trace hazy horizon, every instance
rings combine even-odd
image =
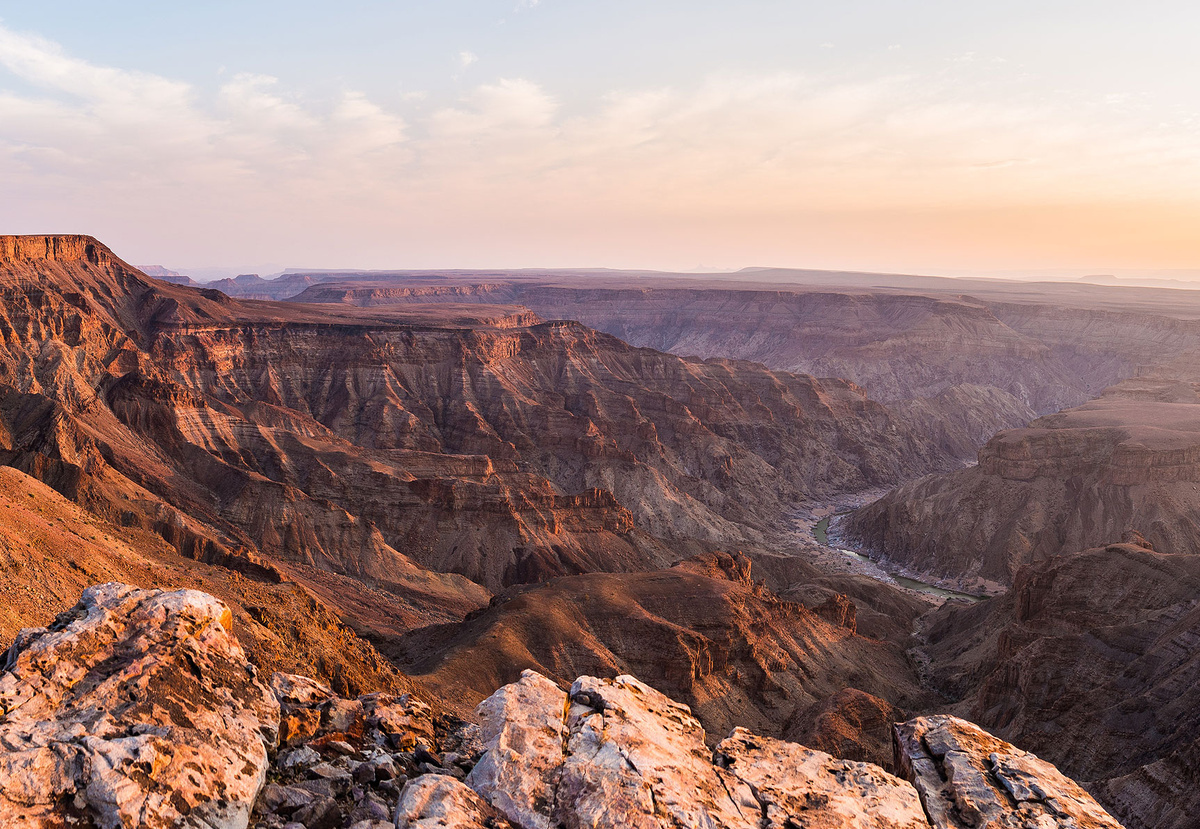
[[[129,261],[186,269],[272,272],[287,262],[358,269],[576,267],[729,270],[758,266],[939,275],[1135,274],[1200,278],[1200,121],[1191,87],[1199,9],[1184,3],[1157,3],[1152,14],[1118,3],[777,3],[587,3],[562,0],[439,3],[364,2],[337,9],[318,3],[96,4],[52,0],[38,4],[0,3],[0,178],[5,184],[0,233],[78,232],[96,235]]]

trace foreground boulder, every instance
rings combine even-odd
[[[87,588],[76,606],[58,617],[50,627],[23,630],[8,650],[0,687],[0,827],[58,827],[72,823],[109,828],[184,826],[223,829],[246,826],[256,797],[265,780],[269,748],[275,743],[280,709],[272,692],[260,681],[231,632],[232,617],[226,605],[203,592],[147,590],[111,583]]]
[[[1053,765],[996,738],[971,723],[950,715],[917,718],[895,727],[896,766],[914,783],[934,827],[952,829],[994,828],[999,829],[1048,829],[1053,826],[1074,829],[1120,829],[1120,825],[1077,784],[1058,771]]]
[[[1120,829],[1088,794],[1052,766],[952,716],[918,718],[895,728],[897,763],[910,780],[895,777],[874,764],[845,760],[738,728],[713,751],[691,710],[628,675],[610,679],[579,677],[567,692],[530,670],[478,706],[479,726],[453,720],[410,695],[370,694],[347,700],[312,679],[281,673],[262,683],[231,634],[229,609],[213,597],[194,591],[163,592],[105,583],[85,591],[78,605],[45,628],[23,630],[8,650],[0,684],[0,828],[85,826],[103,829],[245,829],[253,816],[255,829],[617,829],[621,827],[748,829]]]

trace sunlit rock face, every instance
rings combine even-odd
[[[8,651],[4,673],[0,675],[0,826],[61,827],[71,817],[108,829],[133,826],[155,829],[173,826],[244,827],[267,773],[268,750],[275,746],[280,708],[270,689],[260,682],[231,631],[232,617],[228,607],[207,594],[189,590],[165,592],[110,583],[86,589],[79,603],[48,627],[23,630]]]
[[[401,792],[397,825],[404,827],[443,825],[473,827],[500,826],[494,811],[521,829],[568,827],[794,827],[897,829],[988,827],[1019,829],[1121,829],[1119,825],[1082,789],[1050,765],[954,717],[920,718],[896,727],[897,762],[910,779],[900,779],[871,764],[838,759],[796,744],[760,737],[740,728],[713,750],[707,749],[702,729],[689,710],[628,675],[606,680],[580,676],[567,691],[529,670],[517,682],[502,688],[480,706],[482,754],[465,780],[415,778]]]
[[[109,583],[87,589],[78,604],[47,628],[25,629],[10,648],[1,682],[0,826],[60,827],[75,822],[112,829],[131,826],[242,829],[247,826],[384,827],[578,827],[673,826],[908,829],[980,826],[1091,829],[1119,827],[1086,793],[1052,766],[954,717],[919,718],[896,728],[896,761],[907,781],[877,767],[738,729],[712,749],[691,710],[631,676],[577,678],[568,690],[530,670],[479,705],[476,725],[446,717],[414,695],[369,694],[347,699],[307,677],[281,673],[261,682],[231,633],[232,615],[224,603],[196,590],[165,592]]]
[[[897,766],[916,787],[932,825],[957,829],[973,829],[977,827],[1006,827],[1036,829],[1043,827],[1074,827],[1094,829],[1119,829],[1120,825],[1088,793],[1052,765],[997,738],[970,723],[950,715],[920,717],[895,727]]]
[[[633,346],[572,321],[542,321],[525,308],[447,303],[374,307],[248,301],[148,278],[90,237],[5,237],[0,273],[0,458],[106,517],[158,533],[185,555],[270,576],[273,560],[321,568],[470,610],[488,597],[459,578],[432,578],[427,570],[463,575],[488,590],[580,572],[644,570],[676,561],[680,547],[766,546],[796,503],[885,484],[956,464],[953,456],[915,420],[887,409],[848,381],[773,371],[747,362],[690,359]]]

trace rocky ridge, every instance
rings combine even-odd
[[[367,307],[440,302],[521,303],[547,319],[570,318],[638,345],[678,354],[753,360],[774,369],[850,379],[890,407],[916,420],[949,451],[967,461],[997,430],[1022,426],[1034,417],[1083,403],[1108,385],[1134,375],[1140,365],[1159,364],[1200,347],[1194,292],[1168,292],[1147,302],[1143,293],[1047,283],[1036,287],[1000,282],[876,277],[868,282],[843,274],[793,274],[797,284],[780,286],[723,280],[605,276],[589,280],[597,286],[576,287],[570,274],[554,277],[512,273],[468,275],[313,274],[319,282],[292,298],[295,302],[337,303]]]
[[[441,719],[417,697],[371,694],[350,700],[305,677],[276,673],[268,685],[258,678],[229,631],[232,616],[222,603],[197,591],[162,592],[105,584],[87,590],[78,605],[48,628],[23,631],[10,649],[0,683],[0,739],[7,750],[0,765],[0,826],[184,827],[234,829],[250,826],[319,829],[443,826],[542,829],[558,826],[876,827],[883,829],[974,826],[1037,827],[1119,827],[1084,793],[1048,765],[958,720],[914,719],[896,731],[900,765],[911,770],[916,786],[872,766],[736,730],[712,752],[690,710],[631,677],[579,677],[567,692],[533,671],[495,693],[478,708],[481,727]],[[978,772],[933,779],[924,774],[931,755],[940,763]],[[982,797],[1004,785],[1011,799]]]
[[[415,631],[397,639],[375,639],[376,646],[463,718],[497,687],[517,680],[524,669],[531,669],[566,687],[581,674],[606,676],[632,674],[687,706],[710,734],[727,734],[736,726],[885,766],[892,764],[890,722],[937,703],[936,697],[924,691],[906,653],[908,628],[929,606],[917,600],[898,599],[885,626],[879,616],[846,595],[830,587],[818,588],[819,575],[795,573],[791,578],[808,582],[813,591],[799,600],[783,598],[755,578],[748,557],[721,553],[696,556],[664,570],[633,574],[581,574],[504,594],[457,626]]]

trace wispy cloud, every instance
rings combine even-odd
[[[282,239],[307,238],[323,227],[400,229],[416,238],[439,226],[444,239],[457,230],[470,235],[483,226],[534,245],[565,227],[663,226],[697,221],[749,226],[763,217],[872,215],[888,210],[932,210],[1145,199],[1195,201],[1200,188],[1200,122],[1148,127],[1125,112],[1117,123],[1111,118],[1112,101],[1081,102],[1071,111],[1036,98],[1000,103],[966,95],[951,77],[886,76],[841,83],[792,74],[707,76],[688,87],[619,90],[568,105],[544,86],[526,78],[498,78],[477,84],[450,101],[411,95],[389,108],[352,89],[314,101],[279,77],[235,73],[209,94],[179,80],[81,61],[47,40],[0,27],[0,66],[37,91],[7,91],[0,73],[0,175],[7,193],[0,219],[12,223],[42,212],[79,223],[124,212],[155,223],[168,221],[145,206],[146,200],[172,198],[172,222],[199,230],[249,235],[248,215]],[[464,50],[457,58],[463,70],[478,59]]]

